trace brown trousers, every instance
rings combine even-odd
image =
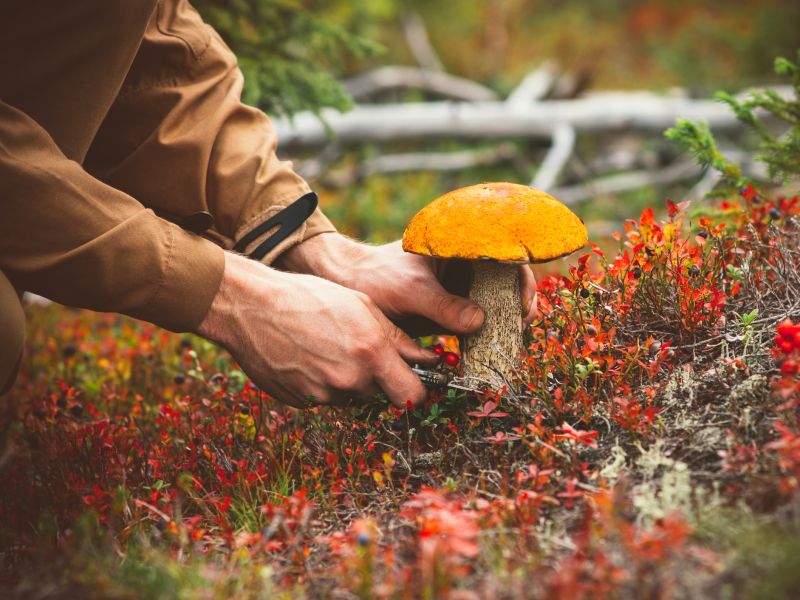
[[[17,291],[0,271],[0,394],[4,393],[9,389],[15,378],[21,360],[24,340],[25,328],[24,314]]]

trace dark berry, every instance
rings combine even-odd
[[[586,330],[588,335],[593,336],[597,335],[598,331],[596,327],[593,325],[588,325]]]
[[[697,235],[702,238],[705,239],[709,238],[708,237],[708,232],[704,230],[701,230]]]
[[[781,218],[782,214],[780,210],[776,207],[772,207],[769,212],[770,217],[773,219],[777,219]]]
[[[71,358],[76,354],[77,350],[74,344],[68,343],[63,347],[62,352],[62,356],[67,359]]]
[[[157,528],[159,531],[163,531],[167,528],[169,524],[167,520],[163,519],[158,519],[155,524]]]
[[[83,406],[79,404],[75,404],[70,408],[70,412],[75,418],[79,417],[83,415],[84,410]]]
[[[184,349],[188,349],[192,348],[192,342],[190,338],[186,337],[185,337],[181,340],[180,347]]]
[[[220,384],[224,381],[225,377],[222,373],[216,373],[210,378],[210,382],[214,384]]]
[[[700,270],[696,265],[692,265],[688,271],[691,276],[696,276],[700,274]]]
[[[580,293],[583,298],[588,298],[591,294],[589,290],[585,288],[583,288]]]
[[[184,374],[180,373],[175,375],[174,379],[174,383],[178,385],[180,385],[184,384],[186,380],[186,376]]]
[[[65,398],[61,397],[57,399],[56,403],[58,407],[62,409],[67,407],[67,402]]]
[[[37,418],[38,419],[44,419],[46,415],[46,414],[43,410],[39,409],[34,409],[32,412],[33,416]]]
[[[662,347],[662,343],[660,341],[656,340],[650,345],[649,350],[650,354],[654,355],[658,353]]]
[[[359,546],[364,547],[369,545],[371,541],[369,534],[365,532],[360,532],[356,537],[356,544]]]
[[[250,408],[247,406],[241,406],[240,409],[240,413],[244,415],[249,415],[251,411],[250,412]]]
[[[641,277],[642,273],[642,272],[641,268],[637,267],[635,267],[631,272],[633,278],[637,279]]]

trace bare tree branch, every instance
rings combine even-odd
[[[516,106],[521,106],[528,105],[533,102],[544,99],[552,89],[558,77],[558,67],[554,61],[545,61],[542,65],[524,77],[518,85],[509,95],[506,100],[509,105]]]
[[[659,171],[652,171],[642,170],[601,177],[583,184],[552,189],[548,192],[569,206],[598,196],[611,195],[648,186],[659,185],[666,185],[694,178],[702,172],[702,168],[690,161],[682,161],[677,163],[670,165]]]
[[[381,93],[398,89],[419,89],[446,98],[470,101],[484,101],[497,99],[497,94],[489,88],[476,82],[440,71],[406,66],[384,66],[359,75],[344,81],[343,84],[349,93],[357,100],[373,97]]]
[[[694,179],[704,173],[705,169],[690,160],[676,162],[659,170],[640,170],[606,176],[582,184],[552,189],[550,193],[566,204],[576,204],[594,197],[614,194],[650,186],[662,186]],[[749,154],[739,151],[725,151],[726,156],[740,163],[745,174],[755,179],[762,179],[768,174],[762,164],[755,162]],[[692,190],[702,191],[708,183],[701,180]],[[702,196],[686,196],[692,199],[702,199]],[[710,180],[714,177],[705,173]],[[693,191],[688,194],[698,193]]]
[[[552,144],[533,180],[531,185],[540,189],[548,189],[554,186],[562,170],[569,160],[575,147],[576,135],[574,128],[568,124],[560,124],[555,127],[553,134]]]
[[[491,165],[510,160],[516,156],[517,151],[513,144],[507,143],[492,148],[445,153],[429,152],[389,154],[366,159],[355,169],[343,169],[324,176],[323,181],[327,187],[345,187],[360,179],[377,174],[388,174],[415,171],[455,171],[482,166]]]
[[[409,48],[418,64],[425,69],[443,71],[444,67],[429,37],[425,23],[418,13],[411,11],[406,14],[403,20],[403,26],[404,32]]]

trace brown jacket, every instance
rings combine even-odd
[[[16,286],[70,305],[129,314],[173,330],[192,330],[203,318],[219,286],[223,269],[222,247],[229,248],[255,226],[308,191],[306,183],[275,155],[276,137],[265,114],[240,102],[243,78],[231,51],[185,0],[0,0],[0,268]],[[153,212],[179,219],[204,210],[214,215],[215,225],[207,234],[216,243],[187,232]],[[265,258],[267,262],[297,242],[334,228],[318,210],[300,229]],[[252,242],[250,249],[263,241],[267,234]]]

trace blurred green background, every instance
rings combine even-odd
[[[576,94],[602,90],[641,90],[708,98],[717,89],[732,91],[774,82],[772,63],[776,56],[794,57],[800,41],[800,3],[776,0],[606,0],[601,2],[582,0],[450,0],[446,2],[383,0],[328,1],[228,0],[198,0],[195,5],[236,51],[247,80],[245,99],[275,116],[332,106],[346,110],[349,98],[337,81],[382,65],[418,65],[408,39],[409,22],[422,23],[441,66],[447,72],[479,82],[505,97],[525,75],[549,59],[578,82]],[[312,177],[312,184],[320,191],[324,210],[344,233],[377,243],[398,238],[414,212],[439,195],[453,188],[487,180],[506,180],[528,183],[548,147],[540,142],[501,140],[467,142],[419,140],[416,144],[368,144],[336,150],[330,169],[334,173],[353,173],[364,160],[387,153],[431,151],[446,152],[511,145],[513,158],[493,165],[448,172],[417,172],[359,177]],[[650,186],[619,194],[593,198],[574,209],[586,220],[595,236],[603,236],[646,206],[661,206],[665,196],[683,197],[695,182],[690,181],[666,186]],[[645,163],[657,167],[675,160],[680,150],[655,134],[651,139],[598,136],[579,139],[572,167],[565,170],[563,184],[574,184],[596,174],[593,165],[599,156],[625,146]],[[428,99],[423,93],[413,90],[391,95],[390,101],[418,101]],[[280,153],[299,160],[298,169],[315,153]]]

